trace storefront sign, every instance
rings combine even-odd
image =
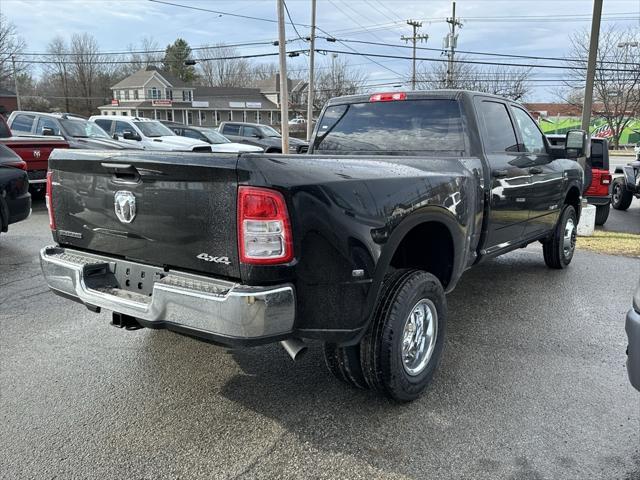
[[[246,107],[249,108],[255,109],[259,109],[262,107],[262,103],[260,102],[246,102]]]
[[[229,107],[232,108],[245,108],[245,102],[229,102]]]
[[[114,106],[119,106],[119,100],[115,99],[112,99],[111,101],[111,105]]]
[[[172,106],[172,100],[168,99],[156,99],[151,101],[152,106],[168,107]]]
[[[192,107],[197,108],[208,108],[209,106],[209,102],[207,101],[194,101],[196,100],[192,101]]]

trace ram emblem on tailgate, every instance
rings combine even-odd
[[[131,223],[134,219],[136,215],[136,203],[135,196],[130,191],[117,191],[114,196],[114,207],[117,218],[123,223]]]

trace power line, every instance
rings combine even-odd
[[[586,70],[587,67],[554,65],[526,64],[519,64],[483,61],[465,60],[454,60],[453,63],[461,63],[486,65],[507,66],[514,67],[537,68],[560,69],[567,70]],[[409,60],[405,57],[386,54],[362,53],[358,53],[334,50],[330,49],[322,49],[317,52],[335,53],[349,55],[359,55],[380,58],[391,58]],[[618,69],[608,68],[598,68],[599,71],[612,72],[621,72],[636,73],[635,70]],[[450,61],[447,59],[424,57],[418,57],[417,60],[425,61],[444,62]]]
[[[569,61],[574,62],[586,62],[586,59],[555,57],[525,55],[517,54],[510,54],[486,52],[459,50],[457,48],[455,52],[472,55],[487,56],[509,58],[518,58],[536,60],[560,61],[565,62]],[[397,48],[413,48],[407,45],[384,43],[360,40],[346,39],[341,39],[342,42],[350,43],[365,44],[377,46],[393,46]],[[619,65],[638,65],[638,63],[630,62],[621,62],[605,60],[600,60],[599,63],[607,63]],[[444,49],[425,47],[415,47],[419,50],[440,52]]]
[[[228,47],[243,47],[254,46],[273,45],[273,41],[268,41],[258,41],[244,42],[232,44],[212,45],[204,45],[195,47],[191,47],[192,52],[201,50],[225,48]],[[95,55],[123,55],[140,54],[165,53],[165,48],[160,50],[148,50],[126,51],[102,52],[95,52]],[[21,52],[19,56],[73,56],[78,54],[69,52],[52,53],[54,52]],[[9,52],[0,52],[1,55]]]

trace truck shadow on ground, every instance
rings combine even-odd
[[[566,279],[566,272],[551,272],[545,267],[541,257],[528,252],[515,261],[496,260],[469,272],[449,299],[448,337],[444,360],[433,383],[423,397],[414,403],[401,405],[367,390],[356,390],[334,379],[326,370],[320,343],[312,344],[304,359],[294,364],[280,347],[275,345],[252,349],[232,350],[231,354],[244,373],[233,377],[222,388],[221,395],[259,414],[275,420],[300,442],[310,444],[319,449],[352,456],[384,472],[413,476],[422,471],[447,476],[456,471],[461,474],[529,479],[542,478],[526,454],[514,455],[507,459],[478,448],[477,439],[461,436],[460,432],[472,432],[477,426],[469,418],[488,413],[460,398],[484,394],[488,396],[498,394],[504,383],[526,374],[522,364],[502,363],[499,380],[494,372],[484,375],[480,371],[488,366],[480,364],[470,373],[467,358],[478,358],[477,346],[468,337],[473,334],[479,342],[491,346],[491,334],[478,334],[483,324],[488,331],[498,328],[505,319],[515,323],[522,318],[523,303],[514,301],[514,292],[524,283],[537,285],[531,293],[535,297],[546,288],[558,288]],[[469,452],[470,458],[456,456],[459,467],[452,469],[453,459],[443,455],[448,444]],[[578,463],[570,457],[559,452],[554,464],[559,471],[576,468]],[[499,430],[510,426],[496,425],[494,434],[479,434],[489,442],[496,442],[503,433]],[[480,399],[475,403],[484,404],[487,399]],[[520,294],[521,302],[529,300]],[[492,428],[489,421],[483,428]]]

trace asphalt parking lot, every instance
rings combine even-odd
[[[640,393],[632,389],[626,377],[624,319],[640,274],[640,260],[578,251],[570,268],[562,272],[546,270],[538,245],[507,255],[468,272],[449,298],[449,325],[445,357],[431,389],[417,402],[400,406],[365,391],[352,390],[334,380],[324,367],[319,344],[314,345],[302,360],[294,364],[279,346],[231,350],[202,343],[164,331],[123,331],[109,326],[109,313],[96,314],[49,293],[41,276],[36,252],[51,240],[43,204],[38,203],[30,220],[11,226],[0,238],[0,474],[4,478],[379,478],[640,479]]]

